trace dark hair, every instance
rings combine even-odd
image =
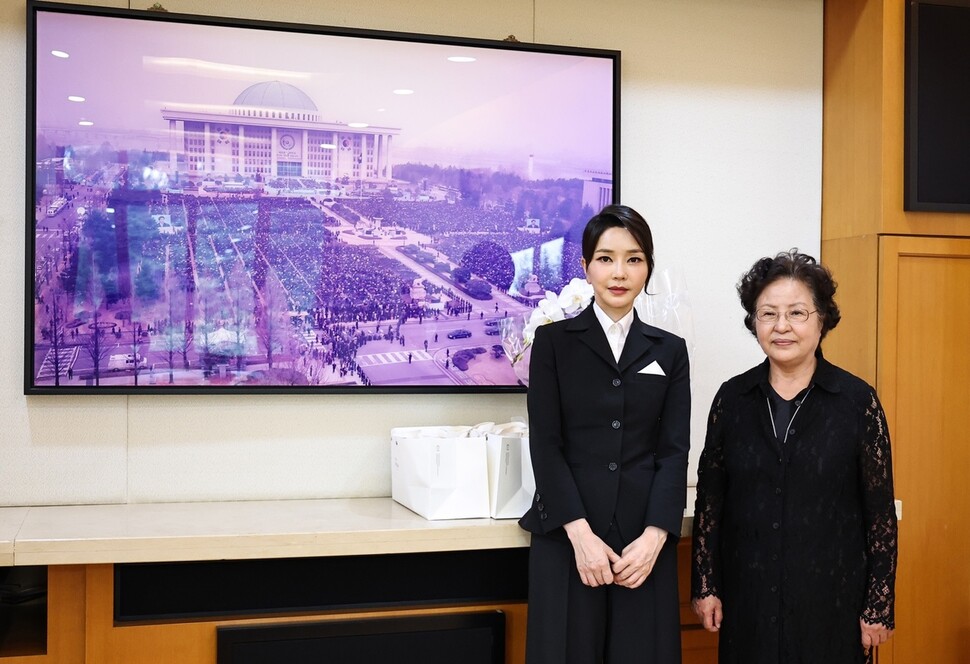
[[[828,269],[821,265],[811,256],[798,252],[797,248],[786,252],[778,253],[774,258],[766,257],[759,259],[748,272],[743,275],[737,286],[737,290],[746,313],[744,324],[755,335],[755,317],[757,301],[764,289],[779,279],[792,279],[803,283],[812,294],[814,305],[822,324],[820,338],[824,339],[829,330],[834,329],[842,318],[834,297],[837,285]]]
[[[582,239],[582,255],[587,265],[591,264],[596,247],[603,233],[610,228],[622,228],[628,231],[643,251],[646,257],[648,268],[648,279],[653,276],[655,261],[652,234],[649,226],[644,218],[633,209],[627,206],[614,204],[604,207],[600,212],[589,220],[584,229]]]

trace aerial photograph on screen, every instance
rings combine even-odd
[[[36,167],[33,196],[33,342],[28,348],[28,388],[295,387],[309,388],[420,387],[488,388],[520,385],[501,340],[504,319],[519,319],[581,272],[579,242],[584,221],[613,199],[615,60],[601,56],[191,23],[57,11],[36,12],[33,144]]]

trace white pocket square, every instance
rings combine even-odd
[[[665,373],[657,361],[655,360],[648,365],[641,369],[637,372],[638,374],[655,375],[665,376]]]

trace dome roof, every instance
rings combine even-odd
[[[239,106],[284,109],[292,109],[318,112],[317,107],[307,94],[298,88],[290,84],[277,81],[269,81],[252,85],[239,94],[232,105]]]

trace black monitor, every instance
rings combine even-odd
[[[970,0],[910,0],[907,16],[906,49],[905,152],[905,183],[904,210],[970,212]]]
[[[548,291],[557,292],[581,273],[579,235],[586,219],[619,196],[620,52],[609,50],[27,1],[25,393],[36,394],[223,393],[523,393],[511,359],[521,334],[510,335],[508,356],[490,320],[522,319]]]

